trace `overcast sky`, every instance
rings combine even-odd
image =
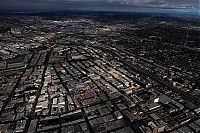
[[[57,10],[79,9],[88,10],[127,10],[133,10],[139,7],[143,7],[164,8],[180,9],[185,10],[199,10],[199,0],[0,0],[0,10],[36,10],[34,11]]]

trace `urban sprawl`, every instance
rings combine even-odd
[[[167,132],[174,133],[200,133],[200,46],[200,24],[197,20],[189,18],[179,18],[156,16],[136,16],[132,18],[119,18],[115,16],[105,17],[86,16],[58,17],[18,16],[0,16],[0,129],[0,133],[108,133],[163,133]]]

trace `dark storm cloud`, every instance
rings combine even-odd
[[[193,9],[198,10],[199,8],[199,0],[0,0],[0,10],[6,10],[6,9],[10,10],[19,9],[24,10],[22,9],[29,10],[27,9],[34,10],[56,10],[61,9],[59,10],[75,9],[96,10],[130,10],[130,11],[138,7],[145,7],[162,8],[183,9]]]

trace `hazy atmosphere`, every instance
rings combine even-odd
[[[170,9],[181,10],[181,12],[198,12],[199,10],[199,0],[1,0],[0,3],[0,9],[3,10],[12,10],[10,11],[17,10],[28,10],[37,11],[41,11],[68,10],[91,10],[110,11],[133,11],[138,9],[139,8],[149,7],[151,8]]]

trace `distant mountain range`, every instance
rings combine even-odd
[[[136,8],[133,10],[124,10],[120,11],[114,10],[103,10],[105,11],[97,10],[69,10],[51,11],[43,11],[25,10],[0,10],[0,15],[7,15],[11,14],[20,15],[24,15],[43,16],[82,16],[86,15],[93,16],[131,16],[137,14],[144,15],[144,14],[148,15],[151,14],[158,15],[177,16],[194,16],[199,17],[200,15],[200,13],[197,11],[192,10],[194,9],[186,9],[188,10],[183,9],[179,9],[161,8]]]

